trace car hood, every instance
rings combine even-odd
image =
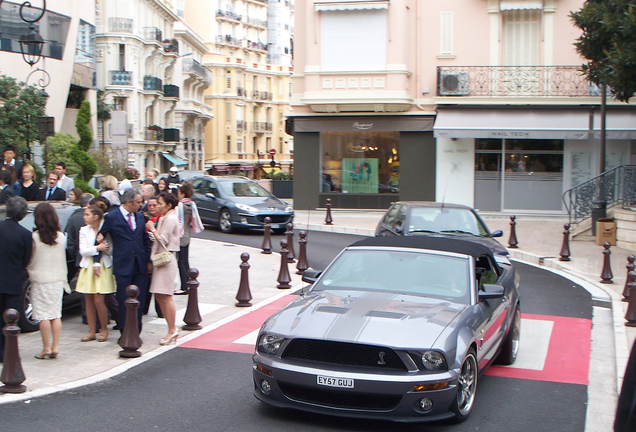
[[[293,338],[303,338],[380,345],[402,348],[431,348],[439,335],[467,306],[442,300],[395,293],[332,290],[328,291],[311,292],[290,304],[268,320],[262,330]]]
[[[284,210],[288,205],[276,198],[270,197],[243,197],[239,198],[234,198],[233,200],[234,202],[252,206],[257,208],[260,210],[266,210],[272,207],[278,210]]]

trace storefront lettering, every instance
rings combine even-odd
[[[517,131],[493,131],[492,134],[493,137],[528,137],[530,136],[529,132]]]
[[[356,122],[351,126],[359,130],[368,130],[372,128],[373,127],[373,123],[363,124]]]

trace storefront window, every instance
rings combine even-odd
[[[332,192],[343,193],[399,193],[399,148],[400,132],[360,132],[325,132],[321,133],[322,155],[322,173],[321,192],[326,193]]]

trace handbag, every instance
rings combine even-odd
[[[159,237],[157,240],[162,247],[164,248],[164,252],[160,252],[152,255],[151,260],[154,267],[160,267],[170,263],[172,255],[167,249]]]

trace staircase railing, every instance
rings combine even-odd
[[[636,165],[621,165],[596,176],[585,182],[573,187],[565,192],[562,198],[569,216],[570,223],[578,223],[586,219],[591,216],[596,202],[604,202],[607,208],[620,204],[625,208],[631,207],[636,205]]]

